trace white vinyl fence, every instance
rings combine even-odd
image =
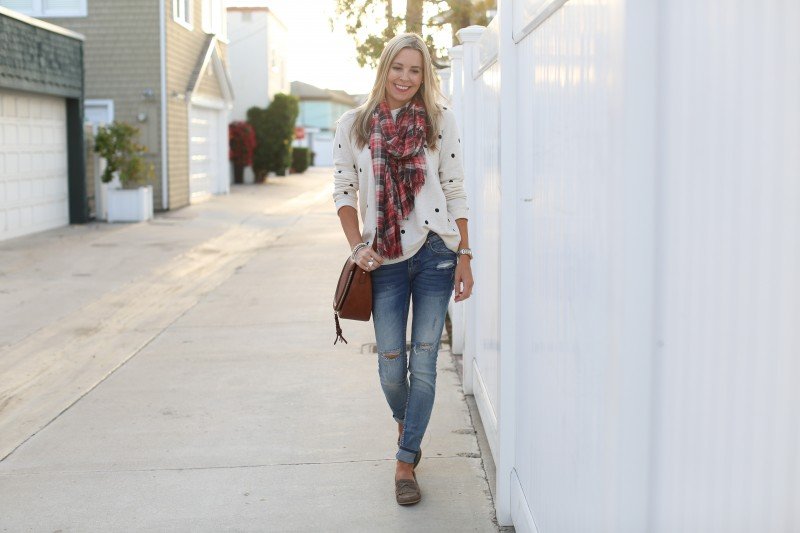
[[[475,297],[454,307],[454,348],[464,344],[464,390],[475,395],[497,467],[498,520],[523,532],[751,532],[800,532],[800,133],[800,2],[765,0],[499,0],[498,13],[488,28],[470,27],[459,32],[463,44],[451,50],[452,101],[460,120],[471,209],[470,237],[474,250]]]

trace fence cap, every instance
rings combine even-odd
[[[477,41],[485,30],[485,26],[473,25],[461,29],[457,31],[456,35],[462,43],[469,43]]]
[[[448,48],[448,54],[450,58],[459,59],[463,57],[463,45],[457,45],[452,47]]]

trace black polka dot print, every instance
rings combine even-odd
[[[452,158],[455,158],[455,154],[453,152],[451,155]]]
[[[436,207],[435,212],[439,212],[440,211],[438,207],[437,209]]]
[[[442,139],[442,135],[441,134],[437,136],[439,137],[437,138]]]
[[[403,230],[405,229],[401,230],[401,234],[405,234],[405,230]]]
[[[443,107],[444,111],[445,110],[449,109],[447,107]]]
[[[348,191],[344,191],[344,194],[347,195],[348,193]]]
[[[342,173],[342,170],[338,170],[338,173]]]
[[[448,181],[451,183],[454,181],[452,179]]]
[[[342,147],[341,144],[338,144],[338,147],[341,148]]]
[[[429,224],[428,220],[425,220],[425,224],[428,225]]]

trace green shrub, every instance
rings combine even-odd
[[[152,179],[154,175],[153,165],[145,160],[143,156],[147,151],[146,147],[136,142],[139,132],[138,128],[126,123],[116,121],[109,125],[100,127],[94,141],[94,151],[106,160],[107,164],[101,179],[106,183],[112,181],[114,172],[119,172],[120,183],[127,188],[143,185]]]
[[[292,148],[291,143],[294,137],[294,129],[299,111],[299,100],[294,96],[278,93],[274,98],[271,104],[265,109],[254,107],[249,109],[247,113],[247,120],[254,127],[257,143],[253,158],[253,169],[256,177],[263,181],[269,171],[273,171],[278,175],[284,175],[286,169],[292,165]]]
[[[293,172],[302,173],[311,165],[311,153],[308,148],[300,147],[294,147],[292,153],[292,166]]]
[[[256,139],[256,144],[252,158],[252,166],[256,182],[263,182],[269,171],[269,151],[267,148],[269,140],[269,126],[267,110],[266,108],[251,107],[247,112],[247,122],[252,126]]]

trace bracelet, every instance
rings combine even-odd
[[[354,247],[351,253],[351,258],[355,263],[356,259],[356,255],[357,253],[360,249],[368,246],[366,243],[362,242],[354,246]]]

